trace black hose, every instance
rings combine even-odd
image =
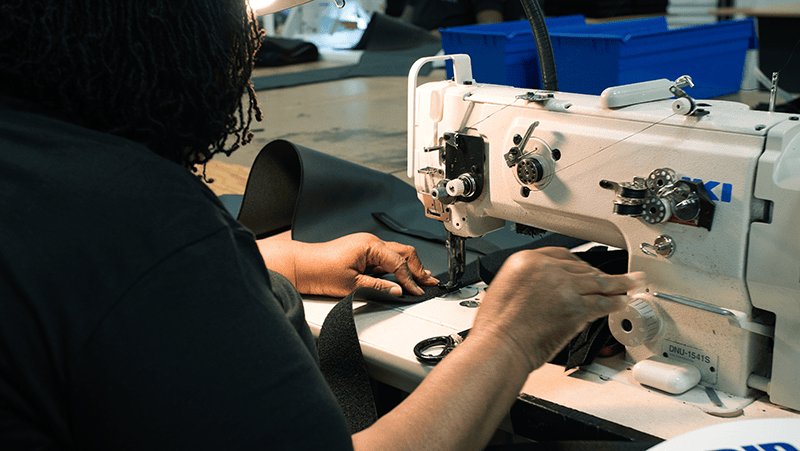
[[[538,0],[520,0],[527,18],[531,26],[535,42],[537,47],[541,74],[541,83],[542,89],[552,91],[557,91],[558,87],[554,55],[550,38],[544,19],[544,15]]]

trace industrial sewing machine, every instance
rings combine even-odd
[[[447,231],[451,283],[463,274],[465,238],[482,236],[512,221],[526,228],[547,230],[628,250],[630,271],[645,271],[649,283],[644,291],[631,294],[633,300],[626,309],[608,317],[612,334],[626,347],[625,360],[631,362],[637,382],[675,395],[699,387],[710,393],[720,392],[747,400],[767,393],[772,403],[800,411],[800,126],[797,115],[754,111],[739,103],[692,99],[684,90],[692,79],[662,80],[609,88],[600,96],[527,90],[472,81],[468,55],[449,55],[421,59],[412,67],[409,78],[409,119],[408,167],[427,215],[442,222]],[[416,86],[420,66],[439,59],[453,59],[455,79]]]

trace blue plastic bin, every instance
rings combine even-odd
[[[696,87],[686,89],[689,94],[697,98],[708,98],[738,92],[741,83],[746,53],[749,48],[756,48],[755,24],[753,18],[711,24],[669,29],[665,17],[652,18],[595,24],[563,23],[551,27],[547,21],[556,64],[559,91],[592,94],[600,94],[606,87],[664,78],[673,80],[682,75],[691,75]],[[486,53],[503,50],[496,46],[491,49],[474,39],[470,47],[454,45],[458,41],[452,37],[464,32],[457,28],[472,28],[469,32],[474,36],[483,25],[442,29],[444,53],[466,53],[471,56],[474,76],[477,82],[508,85],[526,88],[540,88],[538,59],[524,58],[524,54],[537,54],[530,27],[526,21],[522,21],[528,28],[527,33],[518,28],[518,22],[508,22],[506,28],[510,40],[522,42],[522,35],[527,34],[529,42],[527,49],[515,48],[515,60],[508,59],[504,67],[497,62],[497,55],[488,60]]]
[[[479,82],[521,87],[541,87],[538,55],[531,27],[527,19],[486,25],[473,25],[440,29],[443,49],[446,54],[465,53],[471,55],[473,78]],[[545,22],[550,33],[562,27],[586,26],[583,14],[550,18],[546,18]],[[452,65],[449,61],[446,66],[448,79],[453,76]],[[536,70],[527,70],[532,67]]]

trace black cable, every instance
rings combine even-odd
[[[528,20],[531,26],[538,52],[541,75],[541,83],[542,89],[552,91],[557,91],[558,87],[555,62],[550,36],[545,23],[543,11],[537,0],[520,0]]]

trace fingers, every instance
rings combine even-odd
[[[575,274],[603,274],[601,271],[582,260],[578,259],[579,260],[564,260],[559,262],[559,265],[565,270],[570,273]]]
[[[394,296],[401,296],[403,292],[403,288],[399,285],[391,281],[364,275],[360,275],[356,277],[356,283],[357,287],[364,287],[373,288],[390,294]],[[423,294],[421,288],[419,294]]]
[[[430,271],[426,270],[418,256],[414,247],[394,242],[386,242],[386,247],[397,253],[405,259],[407,267],[416,281],[424,285],[431,286],[440,283],[437,279],[432,276]]]
[[[600,273],[600,271],[587,263],[566,248],[558,247],[545,247],[533,250],[523,251],[531,254],[529,258],[533,258],[539,261],[540,265],[547,266],[555,265],[571,273],[577,274],[590,273]]]
[[[589,307],[587,313],[591,317],[587,319],[590,321],[607,315],[623,308],[627,305],[630,299],[625,295],[603,295],[595,294],[584,296],[586,303]]]
[[[548,255],[557,258],[570,258],[575,260],[580,261],[573,253],[566,248],[562,247],[554,246],[545,247],[537,248],[536,252]]]
[[[584,295],[596,294],[609,295],[624,294],[642,286],[644,282],[644,274],[640,272],[636,272],[622,275],[610,275],[598,272],[591,274],[591,273],[575,275],[573,278],[575,286],[579,294]]]
[[[394,274],[399,283],[398,289],[401,287],[413,295],[422,295],[424,292],[415,281],[412,271],[406,259],[397,252],[391,249],[386,243],[381,242],[371,247],[367,255],[367,264],[379,268],[385,272]],[[402,288],[396,295],[402,295]],[[389,292],[394,295],[398,290]],[[383,286],[389,286],[385,284],[380,284]],[[370,283],[376,283],[371,280]]]
[[[635,272],[630,274],[618,275],[607,275],[603,274],[574,276],[575,284],[573,288],[578,290],[576,294],[583,299],[582,309],[585,313],[584,321],[592,321],[628,306],[630,299],[626,292],[643,288],[645,284],[644,273]],[[563,297],[568,298],[569,294]]]
[[[509,257],[494,279],[484,298],[473,328],[480,333],[487,329],[489,335],[503,337],[525,356],[533,369],[548,361],[564,342],[586,327],[588,323],[623,308],[629,301],[628,292],[644,288],[645,281],[643,272],[623,275],[610,275],[601,272],[563,248],[543,248],[538,250],[518,252]]]
[[[428,286],[436,285],[439,281],[431,276],[431,272],[424,269],[413,247],[391,242],[379,242],[374,245],[368,255],[367,263],[385,272],[394,274],[401,287],[411,294],[420,296],[424,292],[417,283]]]

